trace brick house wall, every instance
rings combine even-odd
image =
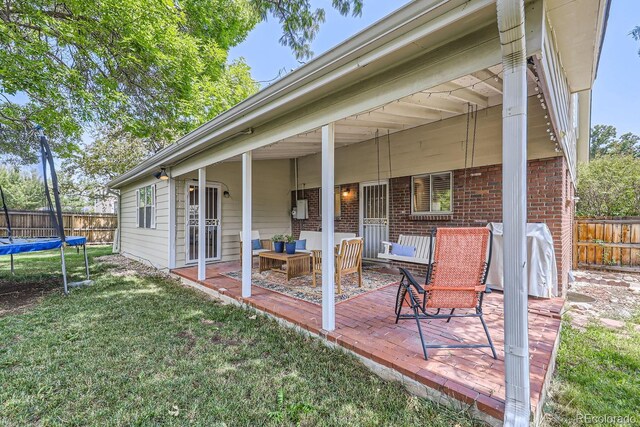
[[[345,184],[340,186],[341,202],[341,214],[339,218],[335,218],[335,231],[340,232],[352,232],[358,234],[359,228],[359,198],[358,200],[359,186],[358,182],[350,184]],[[320,188],[314,188],[298,191],[298,199],[308,199],[309,218],[305,220],[292,219],[291,229],[295,238],[299,237],[300,231],[304,230],[309,231],[321,231],[322,221],[319,208]],[[291,197],[291,206],[296,206],[296,192],[292,190]],[[346,191],[348,194],[342,194]]]
[[[397,241],[399,234],[416,234],[423,235],[430,232],[434,227],[484,226],[489,222],[502,222],[502,165],[492,165],[467,169],[466,174],[463,169],[453,171],[453,214],[437,216],[411,216],[411,176],[392,178],[389,186],[390,198],[389,241]],[[565,159],[561,156],[528,161],[528,222],[539,222],[546,223],[552,234],[558,269],[559,291],[562,295],[566,292],[568,273],[571,268],[572,258],[573,187]],[[359,220],[358,183],[341,186],[341,192],[348,188],[350,192],[348,197],[342,196],[342,216],[335,221],[336,231],[359,233]],[[304,191],[309,202],[309,220],[292,220],[292,229],[296,237],[301,230],[319,230],[321,226],[321,218],[318,211],[319,188]],[[410,263],[405,266],[419,274],[425,274],[425,268]],[[295,205],[295,192],[292,192],[292,205]]]

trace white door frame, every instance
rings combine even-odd
[[[218,253],[216,257],[208,258],[205,259],[206,262],[211,261],[219,261],[222,257],[222,211],[221,207],[222,203],[222,184],[218,182],[207,181],[206,188],[216,188],[218,200],[217,207],[218,226],[217,243]],[[198,186],[198,180],[194,179],[185,181],[185,207],[184,211],[185,219],[185,264],[191,265],[192,264],[196,264],[198,260],[189,258],[190,239],[189,236],[189,186],[192,185]]]
[[[359,235],[363,238],[363,242],[365,237],[364,232],[364,187],[370,186],[381,185],[386,185],[386,198],[385,196],[386,204],[386,217],[387,221],[386,228],[386,234],[382,240],[389,240],[389,229],[390,225],[389,216],[389,209],[390,205],[389,194],[389,179],[380,179],[382,180],[377,180],[362,182],[359,185],[359,192],[358,196],[359,202]],[[379,260],[376,258],[366,258],[362,257],[365,259],[372,260]],[[363,243],[366,245],[366,242]]]

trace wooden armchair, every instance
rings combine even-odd
[[[343,239],[340,245],[336,245],[335,250],[335,279],[337,286],[337,293],[341,295],[341,279],[343,275],[358,273],[358,285],[362,288],[362,262],[363,240],[360,238]],[[316,274],[322,274],[322,251],[318,250],[312,250],[312,268],[313,286],[316,287]]]

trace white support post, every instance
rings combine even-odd
[[[253,261],[251,236],[252,228],[252,152],[249,151],[242,154],[242,244],[242,297],[247,298],[251,297],[251,286],[252,264]]]
[[[206,204],[206,166],[198,169],[198,280],[206,280],[206,214],[205,208]]]
[[[527,203],[527,61],[525,50],[524,0],[497,0],[497,6],[499,27],[503,58],[503,189],[503,202],[502,211],[504,227],[504,311],[505,375],[506,395],[504,425],[520,427],[528,426],[530,422],[530,386],[528,332],[528,295],[526,238]]]
[[[176,266],[176,185],[175,181],[171,175],[171,171],[169,169],[168,192],[168,255],[168,265],[169,269],[174,269]]]
[[[334,222],[334,161],[335,127],[335,123],[331,123],[322,127],[322,161],[321,165],[322,171],[322,326],[325,331],[332,331],[335,329],[335,277]]]

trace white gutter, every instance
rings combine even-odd
[[[503,70],[503,203],[502,209],[504,228],[504,310],[505,376],[506,394],[504,426],[524,427],[529,425],[530,417],[530,389],[528,333],[528,284],[526,270],[527,174],[527,71],[524,0],[497,0],[497,17],[501,43]]]

